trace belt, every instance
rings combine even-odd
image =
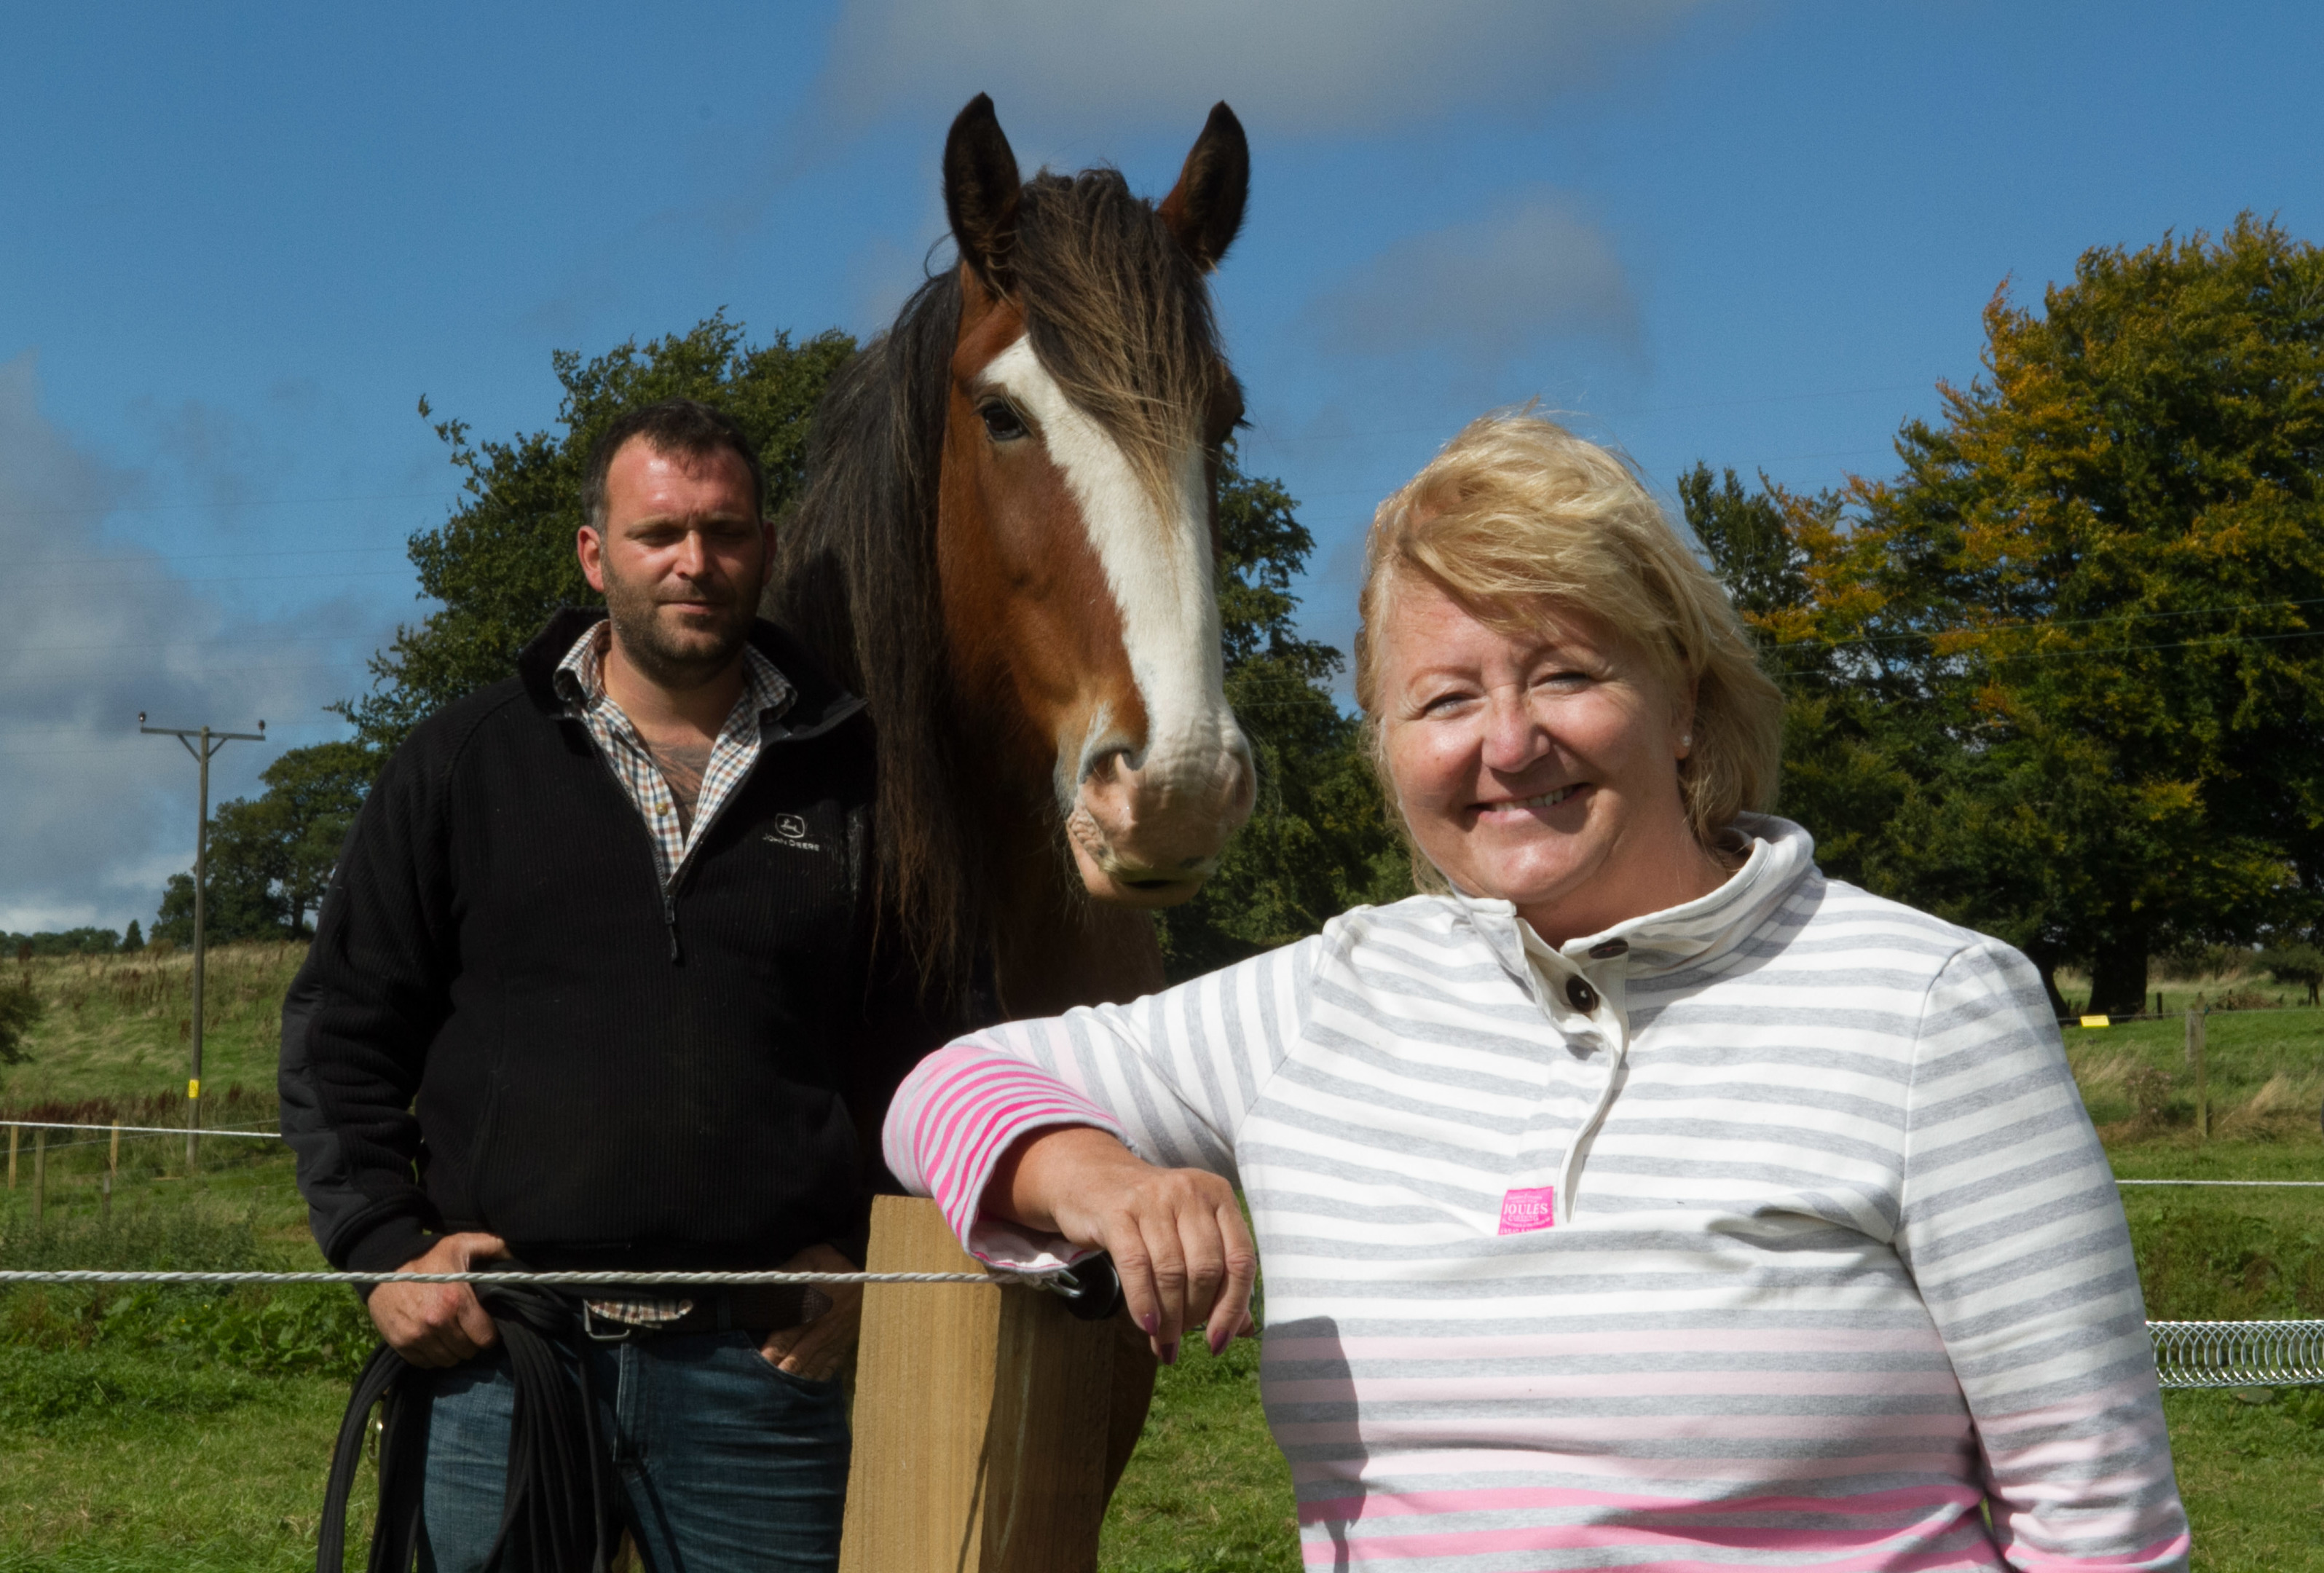
[[[594,1298],[582,1302],[582,1327],[588,1337],[601,1342],[622,1342],[643,1335],[742,1331],[761,1336],[809,1323],[832,1308],[832,1299],[813,1283],[747,1285],[679,1297],[653,1295],[650,1292],[617,1301]]]

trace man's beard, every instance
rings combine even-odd
[[[656,615],[658,604],[650,593],[606,573],[604,593],[609,619],[624,657],[655,685],[678,691],[699,685],[723,671],[735,658],[746,639],[756,612],[756,598],[729,590],[733,598],[711,627],[695,626],[683,642],[673,639]],[[697,593],[706,602],[715,593],[705,588]]]

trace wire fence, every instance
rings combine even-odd
[[[122,1271],[60,1269],[0,1271],[0,1284],[324,1285],[367,1286],[400,1283],[530,1285],[547,1288],[728,1287],[768,1285],[983,1284],[1044,1289],[1076,1299],[1082,1288],[1071,1273],[1019,1274],[998,1269],[985,1273],[617,1272],[541,1272],[484,1271],[441,1273]],[[2150,1321],[2159,1382],[2166,1390],[2324,1385],[2324,1320]],[[186,1127],[4,1119],[0,1129],[93,1133],[86,1141],[187,1135]],[[2263,1189],[2324,1189],[2324,1181],[2116,1178],[2117,1186]],[[280,1131],[203,1127],[200,1136],[280,1141]]]
[[[2175,1389],[2324,1385],[2324,1320],[2150,1321],[2161,1386]]]

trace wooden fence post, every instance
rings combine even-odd
[[[2187,1059],[2196,1076],[2197,1124],[2199,1138],[2207,1140],[2209,1133],[2208,1099],[2205,1058],[2205,1025],[2203,1013],[2190,1007],[2186,1012],[2185,1022]]]
[[[45,1154],[47,1132],[45,1127],[35,1129],[32,1186],[32,1216],[36,1226],[43,1220],[45,1207]]]
[[[7,1180],[7,1188],[12,1191],[17,1188],[18,1172],[18,1147],[21,1127],[13,1125],[9,1127]]]
[[[996,1285],[874,1284],[867,1287],[853,1412],[854,1443],[840,1573],[1093,1573],[1104,1505],[1108,1407],[1115,1332],[1111,1323],[1077,1321],[1059,1297],[1040,1291]],[[876,1273],[981,1271],[959,1246],[932,1200],[882,1196],[875,1200],[867,1270]]]

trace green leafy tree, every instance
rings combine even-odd
[[[286,751],[261,773],[267,790],[257,798],[229,800],[213,811],[207,851],[206,936],[209,942],[303,937],[310,932],[308,918],[317,910],[348,830],[376,771],[379,757],[358,742],[338,741]],[[193,943],[193,879],[190,872],[171,876],[153,929],[153,938],[183,945]]]
[[[1253,748],[1259,779],[1252,820],[1231,842],[1213,877],[1193,901],[1158,915],[1170,975],[1188,978],[1316,932],[1325,920],[1354,904],[1398,899],[1411,891],[1408,866],[1363,747],[1360,722],[1342,712],[1328,686],[1344,662],[1336,649],[1298,637],[1293,620],[1298,603],[1289,586],[1314,549],[1313,538],[1296,518],[1296,504],[1277,482],[1244,475],[1231,447],[1221,475],[1219,588],[1228,698]]]
[[[2260,952],[2256,962],[2269,971],[2275,983],[2304,989],[2308,1005],[2314,1006],[2319,1003],[2319,990],[2324,990],[2324,951],[2303,941],[2272,947]]]
[[[438,428],[466,475],[464,501],[444,526],[410,538],[424,592],[444,604],[374,661],[374,692],[344,708],[368,749],[389,750],[420,718],[465,693],[509,675],[517,652],[559,605],[593,602],[574,557],[582,465],[598,433],[622,411],[667,397],[687,395],[727,410],[759,443],[777,521],[804,489],[807,433],[826,382],[854,350],[853,341],[835,330],[795,345],[785,333],[755,349],[723,314],[681,334],[586,360],[568,351],[554,358],[565,395],[556,430],[475,444],[464,423],[447,421]],[[1355,722],[1341,713],[1327,686],[1342,659],[1330,647],[1296,637],[1290,584],[1314,547],[1291,500],[1276,483],[1242,474],[1231,452],[1222,475],[1220,582],[1229,697],[1251,738],[1260,768],[1259,806],[1201,897],[1167,915],[1163,928],[1171,967],[1182,977],[1315,931],[1324,919],[1357,901],[1395,897],[1410,889],[1397,841],[1385,819]]]
[[[551,360],[564,393],[555,429],[521,434],[508,441],[473,442],[467,423],[451,419],[435,427],[464,476],[464,499],[444,524],[409,538],[423,595],[442,603],[419,624],[400,629],[391,648],[373,659],[374,692],[342,707],[364,745],[384,755],[424,716],[474,689],[510,676],[521,648],[561,605],[595,603],[575,557],[583,466],[598,434],[622,412],[668,398],[687,396],[721,409],[739,421],[756,444],[768,480],[770,514],[779,519],[803,488],[807,437],[812,413],[830,376],[854,351],[854,340],[833,329],[795,345],[785,333],[755,348],[721,312],[687,331],[640,346],[632,341],[586,362],[576,352],[558,352]]]
[[[2248,942],[2267,928],[2308,928],[2324,898],[2323,649],[2313,616],[2324,592],[2324,254],[2247,216],[2223,235],[2089,252],[2034,311],[1999,293],[1986,310],[1986,375],[1967,389],[1946,388],[1943,419],[1904,426],[1895,480],[1854,483],[1840,500],[1762,495],[1784,519],[1785,550],[1738,526],[1704,538],[1792,685],[1784,797],[1851,878],[2018,943],[2049,976],[2069,959],[2091,966],[2093,1010],[2137,1009],[2151,953],[2194,942]],[[1772,582],[1791,598],[1753,599]]]

